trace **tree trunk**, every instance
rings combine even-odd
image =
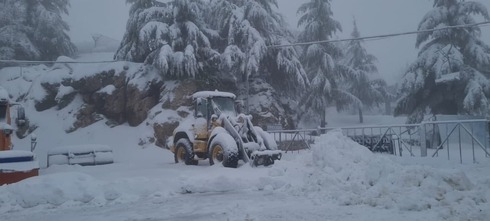
[[[326,132],[327,131],[323,129],[324,128],[326,127],[326,111],[324,111],[326,110],[322,111],[321,115],[321,119],[320,128],[322,128],[320,131],[321,134],[325,134]]]
[[[386,101],[385,104],[385,114],[388,115],[392,115],[391,107],[391,103],[388,101]]]
[[[359,114],[359,120],[362,125],[363,122],[363,115],[362,108],[360,107],[358,108]]]

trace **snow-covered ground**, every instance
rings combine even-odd
[[[220,165],[210,166],[207,161],[195,166],[187,166],[174,163],[173,156],[169,151],[151,146],[143,148],[136,145],[138,134],[145,128],[121,126],[110,129],[102,122],[64,136],[39,131],[39,143],[36,152],[42,162],[46,151],[55,145],[84,144],[88,142],[108,145],[114,148],[115,164],[91,167],[57,165],[41,170],[41,175],[18,183],[0,187],[0,211],[3,220],[199,220],[487,220],[490,215],[490,174],[490,160],[476,164],[456,164],[439,159],[427,158],[400,158],[374,154],[345,137],[337,130],[319,138],[311,150],[286,154],[284,158],[271,167],[251,168],[248,164],[235,169],[224,168]],[[44,112],[46,124],[56,112]]]
[[[41,112],[35,112],[32,101],[23,104],[30,119],[40,127],[35,132],[39,141],[35,152],[41,165],[40,175],[14,184],[0,186],[0,216],[2,221],[45,220],[210,220],[418,220],[490,220],[490,157],[475,164],[469,163],[461,164],[441,158],[397,157],[373,153],[342,135],[341,131],[332,131],[318,138],[310,150],[285,154],[282,160],[270,167],[251,168],[247,163],[234,170],[220,165],[209,166],[207,161],[201,161],[197,167],[174,163],[174,155],[169,151],[152,145],[138,146],[139,139],[154,132],[144,124],[137,127],[122,125],[111,128],[102,121],[66,135],[65,130],[73,121],[71,113],[80,105],[76,99],[71,105],[59,111],[52,109]],[[89,144],[106,145],[113,149],[114,163],[100,166],[56,165],[46,168],[46,154],[57,147]],[[22,77],[16,68],[4,69],[0,78],[15,98],[21,91],[30,90],[16,78],[34,81],[34,72],[44,72],[48,68],[39,66],[23,70]],[[333,115],[329,115],[329,126],[344,126],[356,124],[357,116]],[[366,124],[388,124],[403,123],[404,119],[381,116],[365,116]],[[16,150],[30,150],[30,141],[28,137],[22,140],[13,139]]]

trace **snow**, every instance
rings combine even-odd
[[[117,160],[116,164],[93,167],[57,165],[41,170],[41,175],[13,184],[0,187],[0,213],[4,214],[3,220],[27,220],[37,216],[41,220],[53,220],[66,219],[75,220],[100,219],[102,213],[105,220],[135,219],[206,220],[368,220],[486,220],[489,214],[488,206],[490,178],[487,174],[489,162],[478,165],[459,165],[435,163],[434,159],[414,158],[396,158],[385,155],[374,154],[345,137],[338,130],[319,137],[311,151],[284,155],[282,161],[276,161],[275,166],[254,168],[244,165],[236,169],[225,168],[219,165],[210,167],[205,161],[196,166],[187,166],[173,163],[173,155],[167,150],[152,148],[143,150],[128,146],[126,140],[121,140],[119,148],[114,150]],[[123,127],[110,129],[125,134],[138,129]],[[203,204],[207,205],[208,211],[199,210]],[[78,136],[85,136],[83,131]]]
[[[1,123],[0,121],[0,129],[2,132],[2,133],[6,130],[10,130],[11,133],[13,131],[13,127],[10,125],[4,122],[3,122],[6,119],[2,117],[0,120],[2,121]]]
[[[35,111],[33,100],[21,100],[30,122],[40,127],[36,131],[38,143],[35,153],[41,166],[40,176],[29,178],[18,183],[0,186],[0,212],[3,221],[41,220],[237,220],[462,220],[488,220],[490,193],[490,158],[484,158],[477,164],[468,163],[460,164],[442,158],[398,157],[373,153],[347,138],[339,131],[332,131],[318,138],[311,150],[283,153],[282,159],[270,167],[253,168],[247,164],[240,165],[238,169],[226,168],[221,165],[209,166],[209,161],[200,161],[198,166],[187,166],[174,163],[174,155],[168,150],[156,147],[151,143],[138,146],[141,137],[153,135],[152,124],[183,120],[175,111],[167,110],[158,105],[152,109],[146,122],[136,127],[130,127],[125,124],[110,128],[103,120],[68,134],[64,131],[73,124],[74,114],[83,104],[81,96],[76,96],[73,102],[61,110],[51,109],[40,112]],[[45,166],[48,153],[61,153],[74,148],[90,150],[112,147],[112,155],[96,155],[102,159],[113,158],[114,164],[94,166],[66,165]],[[37,76],[49,74],[52,69],[40,66],[24,69],[24,77],[15,78],[5,75],[0,75],[2,81],[15,100],[24,92],[31,91],[29,97],[43,89],[31,87],[31,82],[25,79],[40,80]],[[71,66],[73,75],[87,76],[120,65],[129,65],[130,71],[138,72],[139,65],[122,62],[115,64]],[[358,116],[340,115],[330,109],[327,115],[328,127],[355,125]],[[402,124],[406,119],[375,115],[365,115],[365,124]],[[19,139],[13,136],[13,142],[16,150],[30,150],[30,138]],[[251,101],[268,102],[273,92],[267,92]],[[50,158],[53,162],[68,163],[68,156],[56,155]],[[69,74],[71,69],[66,66],[59,66],[65,74]],[[192,120],[180,123],[191,129]],[[176,82],[167,82],[167,90],[175,86]],[[233,143],[233,139],[222,138],[222,142]],[[188,107],[179,110],[190,112]]]
[[[224,156],[225,158],[226,159],[238,153],[238,148],[236,144],[236,141],[227,133],[218,133],[214,138],[211,143],[210,145],[212,148],[215,144],[219,144],[224,150],[224,154],[228,153],[229,154],[228,156]]]
[[[33,153],[28,151],[23,151],[11,150],[9,151],[4,151],[0,152],[0,159],[13,158],[21,157],[34,158],[34,154]]]
[[[232,93],[226,92],[222,92],[215,90],[217,91],[202,91],[194,93],[192,96],[193,99],[202,98],[219,97],[226,97],[234,99],[237,97]]]
[[[9,95],[8,93],[4,88],[0,87],[0,101],[9,101]]]
[[[34,154],[32,152],[26,151],[8,150],[10,151],[4,151],[0,152],[0,161],[15,158],[23,158],[30,159],[30,161],[16,162],[12,162],[6,163],[4,162],[0,163],[0,172],[4,173],[17,172],[25,172],[30,171],[34,169],[39,169],[39,163],[35,158]]]
[[[434,81],[438,84],[441,83],[447,83],[453,81],[457,81],[461,79],[461,73],[459,72],[456,72],[452,73],[443,75],[439,78]]]
[[[106,145],[99,145],[93,144],[95,145],[82,145],[64,146],[53,148],[48,151],[49,156],[50,155],[60,154],[71,153],[78,154],[90,152],[111,152],[112,148]]]
[[[114,85],[108,85],[98,91],[97,93],[101,93],[105,94],[112,95],[112,94],[116,89]]]
[[[56,100],[60,100],[61,99],[67,95],[68,95],[72,93],[76,91],[75,90],[73,87],[68,86],[60,85],[60,88],[59,86],[58,92],[55,98]]]
[[[37,169],[39,169],[39,162],[36,160],[32,160],[34,161],[19,162],[9,163],[0,163],[0,172],[3,173],[23,172],[28,172]]]

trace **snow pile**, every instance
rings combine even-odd
[[[92,201],[101,203],[107,200],[99,197],[104,195],[99,187],[102,184],[91,177],[87,175],[76,173],[60,173],[60,174],[41,176],[31,178],[23,182],[20,182],[14,185],[8,185],[0,189],[0,211],[1,213],[23,208],[31,208],[40,205],[46,205],[59,206],[69,201],[72,202],[87,203]]]
[[[2,186],[0,189],[0,213],[15,211],[36,207],[40,209],[47,208],[65,208],[76,207],[82,205],[92,205],[101,206],[111,204],[130,203],[138,200],[142,197],[147,197],[153,194],[165,195],[166,193],[159,192],[157,191],[161,183],[153,181],[150,184],[148,179],[143,178],[139,179],[119,179],[111,181],[102,181],[84,173],[72,172],[65,172],[39,176],[30,178],[15,184]]]
[[[313,172],[307,175],[303,191],[328,200],[334,200],[345,206],[356,205],[366,205],[386,209],[398,209],[404,211],[421,211],[435,209],[440,209],[440,213],[443,218],[454,216],[478,219],[490,215],[488,209],[488,186],[478,186],[471,182],[464,172],[452,170],[444,170],[418,166],[404,166],[384,155],[374,154],[364,147],[344,136],[341,131],[332,131],[318,139],[313,148]]]

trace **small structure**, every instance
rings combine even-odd
[[[113,153],[112,148],[106,145],[76,145],[74,146],[64,146],[55,148],[50,150],[47,155],[47,167],[54,165],[61,165],[65,164],[72,165],[79,164],[77,165],[88,166],[110,164],[114,162],[113,157]]]
[[[12,150],[8,151],[0,151],[0,185],[15,183],[27,178],[39,175],[39,162],[35,158],[34,153],[27,151],[17,151]]]

